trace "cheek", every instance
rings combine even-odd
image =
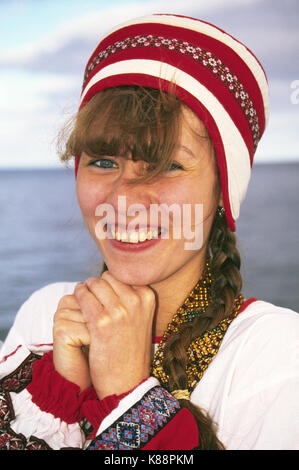
[[[213,220],[215,211],[217,205],[215,201],[215,193],[214,180],[206,178],[197,178],[189,178],[185,182],[181,182],[176,184],[173,183],[166,188],[160,188],[159,195],[159,204],[166,203],[168,207],[175,203],[180,206],[181,224],[186,224],[187,228],[183,225],[183,229],[187,233],[189,229],[193,232],[196,230],[203,230],[203,239],[206,240],[209,234]],[[196,205],[202,205],[202,207],[196,207]],[[183,206],[184,205],[190,206],[188,208]]]
[[[105,193],[104,189],[98,183],[97,185],[93,184],[91,180],[83,177],[78,177],[76,184],[76,190],[77,198],[82,214],[85,219],[95,216],[96,207],[105,201]]]
[[[181,206],[184,204],[204,204],[204,210],[209,208],[213,205],[214,201],[214,195],[213,188],[211,184],[207,184],[206,181],[200,181],[199,178],[190,178],[184,182],[168,185],[167,187],[159,189],[159,203],[165,203],[169,205],[175,203]]]
[[[159,204],[166,204],[169,206],[175,203],[179,205],[185,203],[190,202],[190,194],[186,185],[181,182],[177,181],[172,181],[167,184],[161,186],[157,188],[157,198]]]

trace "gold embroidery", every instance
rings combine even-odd
[[[160,382],[162,386],[167,386],[168,381],[168,377],[164,371],[162,366],[164,355],[164,346],[168,338],[177,331],[183,323],[193,320],[195,316],[199,315],[205,311],[211,301],[211,287],[213,279],[209,263],[207,260],[205,272],[203,276],[196,285],[173,317],[166,330],[160,342],[157,350],[153,358],[151,372]],[[234,305],[231,314],[212,329],[205,332],[199,337],[192,341],[187,351],[188,357],[187,369],[186,367],[188,389],[190,393],[201,379],[205,371],[217,353],[229,325],[238,314],[241,306],[245,299],[241,293],[234,301]]]

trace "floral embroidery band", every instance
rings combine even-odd
[[[93,440],[86,450],[134,450],[143,448],[174,416],[180,408],[179,402],[169,393],[161,387],[154,387],[142,397],[143,398],[127,411],[111,426]]]
[[[129,37],[123,40],[110,45],[94,57],[87,69],[84,76],[83,89],[90,74],[95,67],[110,56],[122,50],[139,47],[150,47],[163,48],[175,51],[186,56],[188,55],[218,77],[233,95],[240,107],[244,115],[247,120],[252,137],[255,151],[258,144],[260,136],[260,132],[258,116],[248,93],[236,75],[218,58],[210,52],[193,45],[188,42],[172,38],[171,39],[153,35],[138,35],[133,37]]]

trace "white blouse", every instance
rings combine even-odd
[[[191,401],[207,411],[218,426],[218,437],[228,450],[266,449],[277,450],[299,450],[299,314],[290,309],[282,308],[264,301],[256,300],[246,307],[229,326],[218,352],[191,395]],[[62,282],[48,285],[34,292],[19,310],[12,327],[2,347],[0,355],[0,379],[11,373],[32,352],[39,354],[52,349],[53,340],[52,336],[53,318],[59,301],[62,296],[73,293],[76,282]],[[158,384],[158,380],[151,377],[141,387],[137,388],[118,405],[101,423],[100,432],[109,426],[123,411],[123,407],[132,405],[144,391]],[[22,407],[22,396],[28,401],[27,391],[15,397],[14,407]],[[70,435],[64,437],[69,440],[76,430],[69,427],[67,431]],[[14,424],[19,432],[24,432],[21,422]],[[60,428],[59,433],[65,432]]]

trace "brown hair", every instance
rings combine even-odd
[[[97,93],[80,111],[75,118],[75,123],[70,123],[73,129],[60,156],[61,161],[67,161],[73,156],[80,156],[83,151],[91,156],[111,155],[126,156],[130,151],[133,160],[142,160],[147,163],[147,172],[137,179],[144,182],[154,178],[170,165],[175,146],[180,125],[181,103],[173,94],[163,93],[158,90],[134,86],[123,86],[113,88]],[[60,136],[64,141],[65,127]],[[137,180],[131,180],[132,185]]]
[[[235,297],[240,294],[242,287],[242,279],[240,271],[241,260],[236,244],[236,236],[228,226],[225,218],[217,212],[211,229],[208,247],[211,263],[211,270],[215,279],[212,285],[212,295],[213,301],[208,308],[191,322],[184,323],[176,334],[172,335],[165,344],[163,368],[166,374],[170,377],[169,382],[169,390],[182,389],[188,389],[186,371],[188,358],[187,351],[191,342],[202,335],[208,330],[213,328],[222,320],[229,316],[232,310]],[[211,418],[198,407],[188,400],[180,400],[181,404],[192,412],[197,421],[199,432],[199,443],[198,448],[204,450],[224,450],[223,444],[218,440],[215,427]]]
[[[91,156],[110,155],[125,155],[131,152],[133,159],[141,159],[147,163],[147,172],[137,180],[148,181],[156,177],[170,166],[180,130],[183,103],[173,94],[154,89],[130,86],[122,86],[99,92],[86,104],[76,117],[74,125],[61,156],[61,161],[66,161],[73,156],[80,156],[83,151]],[[168,390],[187,389],[187,349],[192,341],[216,325],[230,314],[233,307],[234,298],[238,296],[242,287],[242,280],[240,272],[240,256],[237,248],[235,235],[228,226],[226,220],[216,212],[209,239],[208,252],[215,281],[212,286],[212,295],[213,301],[203,314],[182,325],[178,332],[170,337],[165,346],[163,367],[169,377]],[[218,440],[213,422],[209,416],[191,401],[182,399],[181,404],[192,412],[197,421],[199,433],[199,450],[225,449],[222,443]],[[210,139],[208,133],[198,137]]]
[[[60,132],[58,143],[58,150],[61,161],[66,162],[73,156],[79,156],[84,152],[90,156],[125,156],[130,152],[133,160],[143,160],[147,165],[147,171],[136,179],[132,179],[129,183],[146,182],[152,180],[169,168],[172,161],[175,148],[178,142],[182,120],[182,107],[186,106],[172,93],[176,84],[170,83],[168,93],[157,89],[135,86],[124,86],[116,87],[102,91],[94,95],[91,99],[65,127]],[[196,135],[200,138],[210,140],[208,133],[200,134],[197,131]]]

